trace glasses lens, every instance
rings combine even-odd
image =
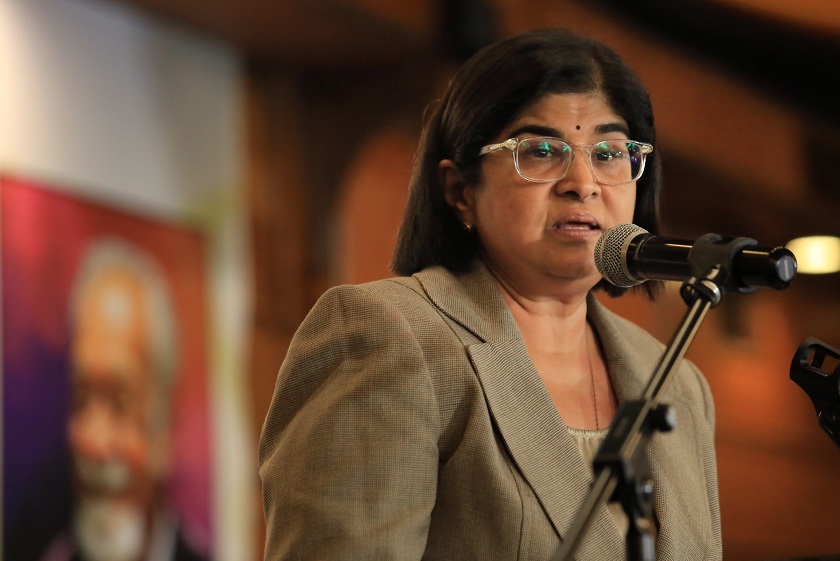
[[[558,179],[564,176],[571,162],[573,155],[571,147],[561,140],[547,137],[539,137],[521,140],[517,146],[517,164],[519,173],[525,178],[536,181],[549,181]]]
[[[590,155],[593,172],[598,180],[606,184],[622,184],[637,180],[642,174],[644,167],[645,154],[640,144],[629,140],[611,140],[597,143],[591,148]]]

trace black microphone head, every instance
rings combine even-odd
[[[627,223],[615,226],[603,232],[596,243],[594,255],[596,266],[603,277],[613,285],[624,288],[628,288],[640,284],[645,281],[632,277],[628,269],[626,259],[626,251],[631,241],[641,234],[648,234],[648,231],[634,224]]]

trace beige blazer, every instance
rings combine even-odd
[[[267,532],[264,560],[414,560],[479,561],[548,560],[558,550],[589,492],[592,473],[552,402],[528,354],[521,335],[490,273],[480,263],[472,272],[457,277],[441,267],[430,268],[410,277],[335,288],[324,294],[297,331],[279,374],[272,402],[260,437],[259,458]],[[706,381],[693,365],[684,360],[665,397],[678,413],[678,429],[652,437],[648,451],[654,479],[658,561],[720,560],[722,556],[715,456],[713,446],[714,416],[712,398]],[[639,397],[664,348],[649,334],[589,299],[588,315],[604,346],[613,385],[620,401]],[[625,560],[625,542],[606,507],[598,510],[574,557],[586,561]]]

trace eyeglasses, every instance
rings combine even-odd
[[[617,185],[629,183],[637,180],[642,176],[645,166],[646,156],[654,150],[651,144],[624,139],[616,140],[606,140],[590,144],[571,144],[555,137],[532,137],[523,139],[511,138],[501,143],[484,146],[479,152],[480,157],[506,148],[512,151],[516,171],[524,179],[534,182],[548,182],[560,180],[568,173],[575,155],[575,147],[585,150],[587,156],[586,160],[595,179],[600,183],[607,185]]]

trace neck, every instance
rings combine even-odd
[[[529,347],[535,347],[555,353],[567,354],[579,354],[586,342],[585,338],[587,330],[587,301],[585,295],[566,300],[556,299],[533,299],[515,291],[508,285],[500,281],[503,296]]]

